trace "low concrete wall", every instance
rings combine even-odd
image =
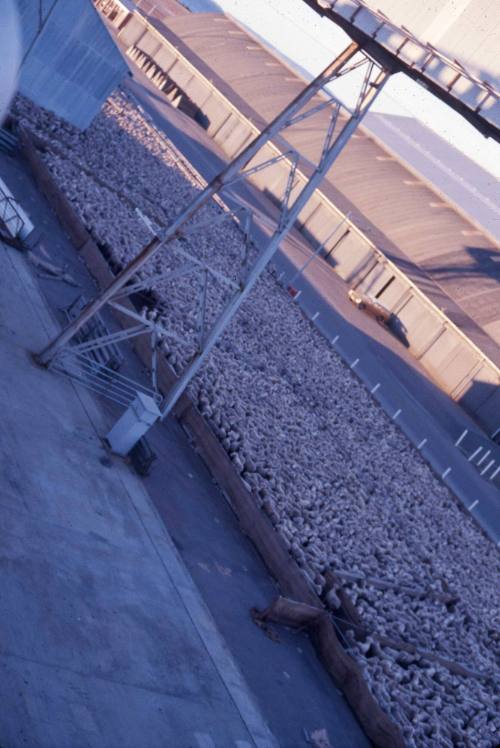
[[[490,434],[500,426],[500,370],[397,266],[385,257],[369,239],[351,223],[321,191],[317,190],[298,218],[298,226],[314,247],[324,243],[324,257],[338,275],[352,287],[376,297],[378,301],[399,319],[410,351],[421,363],[439,387],[460,404]],[[138,14],[132,14],[119,33],[120,41],[130,50],[140,50],[181,90],[187,95],[208,119],[208,132],[229,157],[233,157],[261,131],[264,123],[251,122],[198,70],[154,27]],[[284,193],[289,171],[289,162],[285,159],[252,177],[251,182],[279,202]],[[281,154],[286,149],[277,141],[268,145],[249,163],[249,167]],[[299,167],[297,174],[297,190],[303,185],[306,177]],[[331,236],[343,220],[345,228]]]
[[[25,129],[18,129],[20,147],[33,172],[38,187],[46,197],[49,203],[56,213],[64,229],[75,247],[79,249],[91,238],[82,222],[75,212],[69,200],[54,180],[48,168],[40,157],[35,145],[37,139],[33,135],[29,135]]]
[[[323,604],[288,551],[282,539],[243,484],[232,462],[209,425],[185,393],[181,396],[173,413],[190,436],[195,447],[225,494],[240,524],[242,530],[251,540],[284,594],[295,600],[324,610]],[[379,748],[404,748],[404,741],[400,730],[389,718],[372,695],[357,664],[341,645],[331,618],[326,614],[311,629],[311,637],[316,650],[326,669],[343,692],[369,739]],[[62,194],[36,149],[29,133],[24,129],[20,134],[20,143],[38,184],[64,228],[71,227],[80,241],[86,235],[86,242],[77,246],[91,273],[101,288],[108,286],[114,276],[102,254],[68,200],[61,200]],[[158,379],[161,391],[167,392],[178,378],[164,359],[158,360]],[[147,368],[151,365],[151,352],[149,340],[145,336],[134,339],[133,347]],[[116,313],[117,319],[125,327],[135,324],[129,317]],[[132,303],[125,298],[121,303],[133,309]]]

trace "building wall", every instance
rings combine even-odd
[[[127,72],[127,66],[90,0],[17,0],[22,34],[23,58],[20,74],[19,89],[21,93],[82,129],[86,128],[100,109],[105,100]]]

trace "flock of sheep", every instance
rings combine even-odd
[[[292,556],[335,615],[341,590],[325,588],[325,575],[330,569],[351,597],[368,636],[360,636],[354,627],[342,635],[380,704],[401,727],[408,746],[459,746],[493,748],[500,733],[498,702],[499,621],[495,621],[499,564],[497,550],[480,530],[323,337],[300,312],[270,270],[265,273],[190,387],[190,395],[230,456],[236,471],[280,532]],[[43,159],[95,239],[117,266],[129,261],[151,236],[136,207],[157,226],[165,226],[196,194],[201,186],[180,163],[177,155],[123,91],[113,94],[88,130],[83,134],[22,98],[16,99],[14,114],[48,144]],[[196,303],[201,283],[199,271],[168,284],[157,276],[186,262],[177,250],[187,252],[236,279],[244,249],[243,234],[232,219],[220,221],[223,209],[212,201],[193,222],[220,220],[180,239],[159,254],[143,269],[158,297],[158,316],[186,340],[183,346],[167,336],[160,345],[174,370],[180,372],[196,346]],[[230,291],[224,282],[210,275],[207,318],[212,320]]]

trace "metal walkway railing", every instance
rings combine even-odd
[[[159,403],[162,397],[157,389],[143,385],[139,382],[119,372],[124,362],[124,358],[114,339],[123,338],[123,333],[110,333],[101,316],[96,314],[80,328],[73,338],[70,345],[62,349],[52,361],[50,368],[74,380],[91,390],[127,408],[139,392],[149,396]],[[61,310],[69,323],[78,316],[88,303],[84,295],[79,295],[68,307]]]
[[[9,194],[5,191],[0,182],[0,222],[4,224],[9,234],[14,238],[18,237],[22,233],[25,223],[23,218],[19,210],[16,200]]]
[[[88,389],[127,408],[140,392],[154,399],[158,406],[161,401],[160,393],[149,388],[113,369],[108,365],[96,360],[91,353],[87,354],[72,350],[68,347],[63,349],[55,358],[51,364],[50,368],[84,386]]]

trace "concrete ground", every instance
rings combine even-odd
[[[29,356],[55,332],[59,309],[82,291],[89,295],[95,290],[87,271],[34,186],[29,174],[20,161],[1,155],[0,172],[30,214],[55,265],[65,264],[81,288],[35,277],[24,256],[0,245],[0,402],[3,424],[0,446],[1,573],[0,666],[5,674],[1,681],[0,747],[54,746],[217,748],[279,745],[288,748],[308,745],[311,732],[325,728],[335,748],[369,746],[346,702],[325,673],[306,636],[279,627],[272,640],[251,622],[249,608],[266,606],[278,592],[251,544],[242,536],[232,512],[178,425],[171,420],[151,433],[151,443],[159,458],[150,478],[143,482],[121,460],[109,458],[100,441],[119,413],[111,403],[99,400],[57,375],[35,367]]]
[[[21,255],[2,246],[0,252],[1,301],[0,306],[0,406],[2,417],[0,452],[2,479],[0,507],[1,547],[1,686],[0,745],[5,746],[224,746],[277,745],[266,725],[141,482],[121,461],[108,459],[99,437],[109,428],[92,399],[68,382],[33,365],[29,352],[38,349],[55,330]]]

